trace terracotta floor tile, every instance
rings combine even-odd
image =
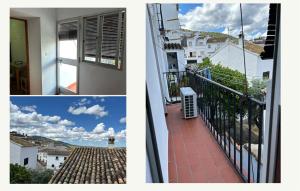
[[[180,109],[181,105],[179,104],[168,105],[168,114],[166,118],[169,132],[169,176],[170,182],[186,183],[193,182],[205,183],[220,182],[220,183],[227,182],[243,182],[239,176],[235,171],[228,160],[212,134],[200,117],[187,120],[183,119]]]

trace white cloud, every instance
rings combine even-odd
[[[93,130],[89,131],[82,127],[74,127],[75,123],[66,119],[61,120],[61,116],[49,116],[40,114],[36,112],[25,113],[16,105],[10,103],[11,110],[10,111],[10,127],[11,131],[16,131],[22,134],[26,134],[30,136],[37,135],[47,137],[55,140],[70,141],[78,141],[82,140],[93,141],[105,141],[110,136],[116,136],[118,139],[126,137],[126,132],[123,130],[119,132],[115,132],[114,128],[110,127],[106,129],[104,123],[99,123]],[[94,107],[86,108],[84,111],[88,110],[86,114],[94,114],[100,111],[98,106]]]
[[[74,122],[70,121],[66,119],[59,121],[58,124],[66,126],[70,126],[74,125]]]
[[[27,106],[21,107],[21,110],[31,112],[35,112],[37,108],[37,106],[33,105],[31,106]]]
[[[16,112],[20,109],[19,108],[16,104],[15,106],[11,101],[10,103],[10,112]]]
[[[240,33],[241,29],[240,11],[239,4],[218,4],[210,3],[205,5],[204,3],[202,7],[198,6],[185,14],[179,14],[178,16],[181,24],[185,29],[189,29],[195,31],[210,31],[229,27],[230,35],[236,36]],[[269,4],[242,4],[243,16],[244,30],[245,38],[250,39],[254,38],[259,33],[264,34],[267,29],[268,18]],[[228,33],[228,31],[223,31],[223,33]]]
[[[126,117],[122,117],[120,120],[120,123],[126,123]]]
[[[92,132],[96,134],[100,134],[104,132],[105,125],[103,124],[105,123],[101,123],[97,124],[97,125],[93,130]]]
[[[120,139],[125,138],[126,138],[126,129],[124,130],[122,130],[116,134],[116,138]]]
[[[89,107],[82,106],[77,108],[72,106],[69,107],[68,112],[69,112],[75,115],[85,114],[94,115],[101,117],[103,117],[107,115],[108,115],[108,111],[105,111],[105,108],[100,106],[100,105],[96,104],[98,105],[96,105]]]

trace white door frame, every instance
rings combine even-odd
[[[62,20],[57,22],[57,91],[59,94],[74,95],[79,94],[79,77],[80,49],[80,38],[81,40],[80,33],[81,35],[80,28],[80,21],[82,21],[78,18],[71,18],[73,19],[68,19]],[[66,23],[70,23],[71,22],[77,22],[77,59],[75,60],[70,59],[66,58],[61,58],[59,55],[59,40],[58,36],[59,30],[59,25],[62,24]],[[59,75],[60,69],[60,63],[62,62],[69,65],[75,66],[77,67],[76,82],[76,92],[73,92],[61,86],[60,85],[60,79]]]

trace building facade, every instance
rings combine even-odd
[[[24,167],[34,169],[37,167],[37,158],[38,150],[37,146],[36,146],[30,142],[29,142],[17,137],[11,136],[10,139],[10,163],[13,164],[17,164]]]
[[[272,78],[273,59],[261,59],[260,55],[263,50],[261,46],[253,44],[254,43],[245,42],[245,58],[247,77],[248,81],[250,82],[254,79],[262,80],[263,79],[267,80]],[[225,67],[228,67],[234,70],[238,70],[239,72],[244,73],[244,59],[243,54],[242,41],[240,37],[238,45],[231,42],[227,42],[225,46],[221,47],[216,53],[210,56],[210,58],[213,64],[220,64]]]
[[[58,149],[50,148],[52,149],[42,149],[38,151],[38,160],[43,164],[44,164],[47,169],[51,169],[55,170],[59,169],[67,158],[69,156],[70,152],[66,150]]]

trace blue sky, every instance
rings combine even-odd
[[[179,4],[179,13],[181,14],[185,14],[190,11],[191,11],[197,7],[201,7],[204,5],[202,4],[187,3],[185,4]]]
[[[179,15],[178,15],[181,27],[187,29],[194,31],[221,32],[220,33],[229,34],[236,37],[240,34],[241,30],[240,11],[240,3],[222,3],[214,4],[216,3],[193,4],[184,3],[179,5]],[[246,40],[250,40],[257,37],[266,36],[268,17],[269,4],[251,4],[242,4],[243,15],[244,25],[244,32]]]
[[[33,96],[19,97],[11,97],[11,130],[15,130],[30,135],[40,135],[57,140],[61,140],[70,143],[89,146],[107,146],[107,136],[116,136],[116,146],[126,146],[126,99],[124,96],[120,97],[100,97],[90,96],[86,97],[80,96]]]

